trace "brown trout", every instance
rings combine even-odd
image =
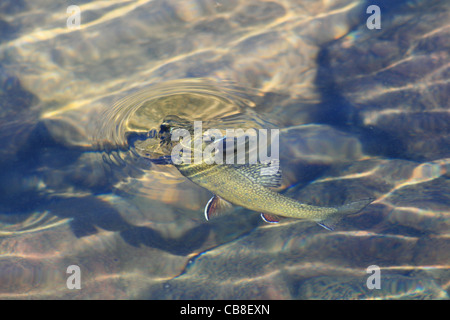
[[[238,165],[234,164],[208,164],[204,161],[198,162],[191,161],[191,163],[174,164],[180,173],[196,184],[208,190],[215,195],[207,202],[204,212],[207,220],[213,216],[217,215],[232,204],[240,206],[260,213],[264,221],[275,224],[282,217],[311,220],[332,231],[334,226],[343,216],[358,213],[375,199],[363,199],[336,207],[325,207],[308,205],[269,189],[281,185],[281,173],[279,169],[277,173],[270,175],[262,175],[261,171],[269,165],[263,163]],[[175,116],[168,116],[161,125],[159,135],[161,145],[165,145],[170,150],[178,141],[171,141],[171,134],[174,129],[185,129],[192,134],[193,129],[189,122]],[[193,143],[189,141],[185,147],[192,147]],[[203,149],[206,144],[202,144]]]

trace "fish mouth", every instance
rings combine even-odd
[[[133,146],[136,141],[144,141],[148,139],[155,139],[159,140],[161,146],[169,144],[171,139],[171,134],[174,129],[183,128],[180,124],[180,122],[173,119],[164,119],[164,120],[159,127],[159,129],[153,129],[143,133],[139,133],[133,132],[127,134],[127,139],[128,145]]]

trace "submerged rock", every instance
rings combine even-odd
[[[66,29],[66,4],[48,0],[3,2],[0,6],[8,14],[7,29],[15,32],[0,42],[0,116],[0,192],[0,283],[0,298],[38,298],[293,299],[448,298],[448,248],[449,176],[447,39],[448,9],[447,1],[402,2],[382,10],[382,30],[368,30],[365,25],[365,1],[246,1],[177,1],[87,2],[80,4],[82,29]],[[278,191],[308,204],[335,205],[373,196],[378,199],[361,213],[348,218],[331,233],[310,222],[285,220],[275,225],[264,225],[258,214],[237,207],[230,215],[205,223],[202,210],[211,195],[180,176],[173,167],[149,163],[129,142],[128,137],[150,136],[167,113],[236,126],[279,128],[284,185]],[[123,114],[106,113],[114,101],[151,84],[156,91],[143,108],[136,99]],[[366,267],[376,264],[386,271],[385,285],[381,291],[366,291]],[[77,264],[82,270],[82,290],[74,292],[66,288],[66,269]],[[157,141],[140,140],[158,149]],[[192,78],[181,84],[167,80]],[[106,122],[109,130],[100,130]]]
[[[449,84],[448,62],[450,49],[448,29],[450,14],[450,4],[446,1],[415,1],[414,3],[402,2],[392,8],[391,4],[381,7],[382,21],[382,29],[369,30],[363,23],[356,30],[328,46],[324,53],[324,58],[329,67],[326,74],[331,78],[323,81],[332,81],[337,91],[352,107],[358,118],[357,122],[370,135],[379,135],[396,145],[395,150],[389,150],[383,155],[422,161],[427,161],[450,157],[449,148],[443,147],[450,143]]]

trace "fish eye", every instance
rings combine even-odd
[[[160,126],[160,130],[159,133],[161,134],[168,133],[172,133],[173,129],[174,129],[171,125],[166,123],[162,123]]]

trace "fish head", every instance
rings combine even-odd
[[[174,115],[170,115],[165,117],[160,126],[158,135],[160,146],[167,154],[171,154],[172,150],[176,150],[181,153],[177,154],[180,158],[186,150],[192,161],[195,154],[201,154],[202,161],[208,164],[216,163],[217,164],[250,164],[261,162],[258,158],[258,148],[261,144],[260,140],[258,144],[258,130],[250,128],[245,131],[239,128],[235,129],[221,129],[209,128],[213,125],[209,121],[204,122],[204,129],[202,122],[190,120]]]
[[[161,124],[159,129],[158,136],[161,148],[169,152],[176,143],[180,143],[177,141],[172,141],[172,135],[176,129],[183,129],[188,131],[192,135],[194,131],[193,127],[192,122],[178,116],[170,115],[165,117]]]

